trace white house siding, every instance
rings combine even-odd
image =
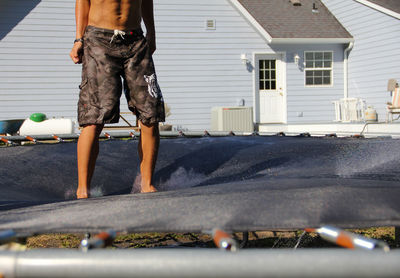
[[[389,78],[395,78],[400,82],[400,20],[363,5],[356,1],[344,0],[323,0],[324,3],[338,19],[343,25],[355,38],[355,44],[349,58],[349,97],[359,97],[365,100],[376,108],[379,115],[380,120],[384,120],[386,112],[386,102],[390,100],[390,96],[387,90],[387,83]]]
[[[287,105],[288,109],[287,113],[288,123],[311,123],[332,122],[335,118],[335,110],[332,101],[337,100],[343,97],[343,45],[339,44],[324,44],[302,45],[274,45],[275,51],[285,51],[287,56],[287,65],[286,69],[287,75],[286,79],[287,85]],[[304,61],[304,51],[333,51],[333,71],[332,86],[310,87],[305,87],[305,76],[303,63]],[[295,65],[293,59],[295,53],[300,56],[299,66]]]
[[[13,118],[25,118],[34,112],[44,112],[50,117],[76,117],[76,107],[78,92],[78,86],[80,78],[80,66],[73,65],[68,56],[74,37],[74,1],[68,0],[0,0],[0,7],[0,58],[0,119]]]
[[[189,129],[210,129],[211,113],[211,106],[236,106],[239,99],[244,99],[246,106],[253,106],[253,89],[252,73],[247,71],[240,58],[242,53],[246,53],[250,60],[253,51],[271,52],[266,43],[226,0],[204,0],[200,1],[188,0],[155,0],[155,9],[156,27],[158,35],[158,49],[154,57],[159,76],[159,80],[166,101],[171,108],[172,115],[166,121]],[[216,30],[206,30],[206,19],[216,20]]]
[[[197,130],[210,128],[211,106],[235,106],[240,99],[244,99],[246,106],[253,106],[253,72],[248,72],[240,57],[244,52],[250,60],[252,53],[272,53],[276,51],[287,51],[288,122],[301,122],[330,121],[334,118],[332,100],[340,98],[343,90],[342,77],[341,50],[339,45],[325,46],[321,45],[309,46],[275,46],[273,51],[264,40],[227,0],[155,0],[155,14],[158,37],[157,51],[154,57],[160,84],[166,101],[170,107],[172,115],[168,118],[167,122],[185,129]],[[74,8],[75,0],[0,0],[0,119],[13,118],[25,118],[34,112],[44,112],[50,117],[67,117],[76,118],[76,107],[81,66],[72,64],[68,56],[75,34]],[[334,88],[305,88],[304,83],[304,73],[296,68],[293,63],[293,53],[314,50],[334,50],[335,66]],[[214,19],[216,23],[216,30],[206,30],[206,19]],[[123,110],[128,111],[123,99]],[[297,112],[303,112],[303,117],[298,117]]]
[[[252,106],[252,74],[248,72],[240,59],[240,53],[251,53],[255,49],[266,51],[267,46],[260,37],[226,0],[207,0],[201,1],[175,0],[155,0],[156,25],[158,36],[158,49],[154,57],[160,83],[166,101],[170,107],[172,115],[166,121],[186,129],[208,129],[210,125],[211,106],[233,106],[241,99],[245,99],[246,106]],[[76,118],[76,105],[78,97],[78,86],[80,82],[80,66],[72,63],[68,56],[75,32],[74,11],[75,0],[48,0],[36,1],[36,6],[29,12],[24,11],[31,0],[1,0],[0,7],[1,29],[12,29],[0,42],[0,119],[11,118],[24,118],[35,112],[44,112],[50,117],[62,116]],[[7,20],[15,16],[6,10],[22,14],[24,18],[14,26],[8,26]],[[216,19],[216,30],[206,30],[206,19]],[[127,110],[125,103],[123,110]]]

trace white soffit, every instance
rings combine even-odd
[[[397,19],[400,19],[400,14],[389,9],[383,7],[374,3],[370,2],[366,0],[355,0],[355,1],[360,3],[364,5],[379,11],[393,17]]]

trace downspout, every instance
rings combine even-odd
[[[348,46],[344,51],[344,99],[347,99],[349,95],[348,92],[348,59],[349,53],[352,49],[354,45],[354,42],[350,42]]]

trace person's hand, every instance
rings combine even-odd
[[[155,34],[153,33],[147,33],[146,38],[149,48],[149,49],[151,56],[156,50],[156,41]]]
[[[75,64],[81,64],[82,62],[83,47],[83,43],[81,42],[76,42],[73,47],[70,53],[70,56],[72,60]]]

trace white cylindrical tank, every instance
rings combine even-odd
[[[74,133],[74,124],[71,119],[59,118],[53,118],[55,119],[50,119],[39,122],[32,121],[31,119],[26,119],[20,128],[19,133],[21,136],[36,135],[50,135],[54,134],[58,135],[65,134],[70,134]]]
[[[376,121],[378,120],[376,110],[372,107],[374,106],[368,106],[366,110],[365,111],[365,120],[368,121]]]

